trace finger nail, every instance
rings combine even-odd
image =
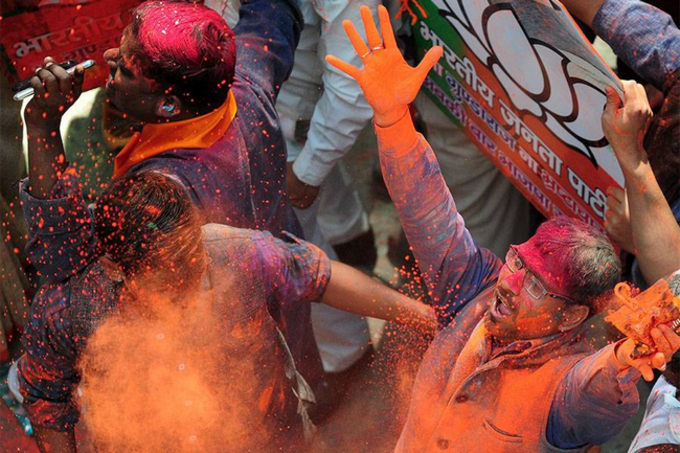
[[[665,363],[661,366],[663,367],[658,368],[661,370],[659,371],[665,371],[667,367],[666,363]]]

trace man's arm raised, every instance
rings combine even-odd
[[[346,21],[342,24],[363,65],[361,69],[328,55],[327,61],[352,77],[358,82],[374,112],[374,120],[384,178],[392,199],[396,206],[402,225],[432,294],[441,324],[447,324],[462,306],[495,281],[500,262],[491,252],[479,248],[467,230],[441,174],[439,166],[431,149],[423,137],[416,133],[407,108],[414,99],[427,75],[442,54],[442,47],[432,47],[416,69],[408,65],[397,47],[387,11],[384,7],[379,6],[379,15],[382,32],[381,36],[367,7],[360,8],[368,42],[363,41],[352,24]]]
[[[624,101],[623,106],[618,95],[611,87],[607,87],[607,102],[602,118],[603,130],[615,153],[622,170],[625,180],[630,228],[632,234],[633,250],[639,262],[641,270],[647,282],[654,282],[680,268],[680,228],[667,201],[664,196],[652,170],[647,154],[642,144],[648,122],[652,115],[644,88],[633,81],[624,81]],[[607,214],[609,220],[617,215],[611,213],[611,202]]]
[[[46,57],[44,68],[40,68],[30,82],[35,94],[33,98],[27,105],[24,116],[28,138],[29,168],[28,190],[34,197],[42,199],[48,198],[53,187],[68,165],[65,155],[59,128],[62,118],[67,109],[77,100],[81,93],[84,76],[84,69],[78,65],[74,73],[70,74],[58,65],[51,57]]]
[[[26,107],[25,116],[28,136],[29,160],[29,177],[20,183],[20,195],[30,238],[25,248],[32,262],[43,276],[51,281],[60,281],[77,272],[87,261],[91,255],[95,241],[90,214],[80,192],[75,171],[69,170],[59,129],[62,116],[81,94],[84,70],[77,66],[74,74],[69,74],[48,57],[44,66],[30,82],[36,94]]]

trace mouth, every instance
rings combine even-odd
[[[507,300],[500,295],[498,291],[494,291],[493,301],[490,310],[493,317],[498,318],[504,318],[509,316],[513,313],[511,308],[507,305]]]

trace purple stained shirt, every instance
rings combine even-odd
[[[658,89],[662,91],[667,77],[673,72],[680,67],[680,32],[670,15],[649,4],[635,0],[606,0],[595,16],[592,25],[593,31],[611,46],[615,54],[642,77]]]
[[[220,336],[225,340],[220,346],[226,355],[240,362],[252,362],[256,374],[250,377],[251,384],[259,390],[256,395],[273,385],[289,398],[269,414],[284,428],[296,417],[298,402],[289,391],[296,383],[286,383],[283,367],[288,356],[287,350],[279,341],[275,323],[269,313],[287,305],[304,304],[321,299],[330,278],[330,259],[316,246],[291,236],[279,239],[266,232],[233,228],[222,225],[209,224],[203,227],[203,242],[209,258],[209,266],[204,275],[202,289],[212,297],[197,297],[201,304],[211,304],[207,312],[219,316],[221,328],[226,332],[251,332],[248,336]],[[25,399],[24,406],[35,425],[62,431],[73,428],[79,417],[73,394],[80,381],[77,365],[88,340],[101,322],[118,313],[124,301],[120,295],[121,284],[109,279],[95,259],[80,274],[60,283],[53,283],[43,286],[33,302],[23,341],[26,352],[18,363],[20,390]],[[231,279],[236,285],[224,284]],[[281,404],[273,400],[272,405]]]

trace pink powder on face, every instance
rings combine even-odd
[[[565,293],[566,289],[564,288],[568,265],[562,257],[562,255],[553,251],[548,251],[537,248],[535,241],[530,240],[518,247],[525,265],[542,281],[549,285],[548,291],[555,291],[559,293]]]

